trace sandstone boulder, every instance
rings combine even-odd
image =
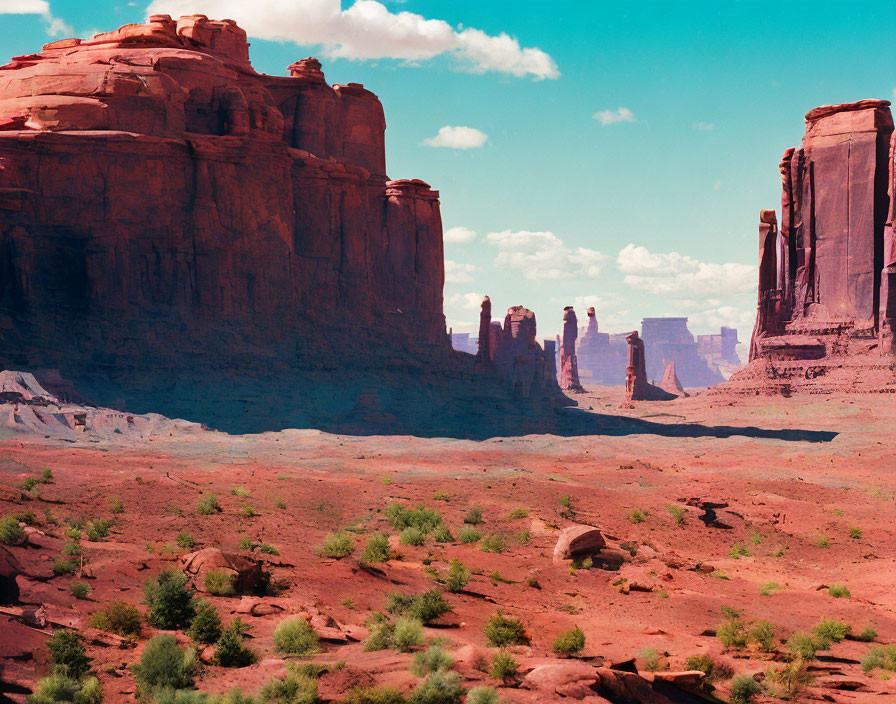
[[[577,557],[591,555],[597,553],[606,547],[606,542],[601,533],[597,528],[585,525],[577,525],[566,528],[562,531],[553,552],[553,562],[558,563],[568,559],[573,559]]]
[[[183,571],[191,577],[193,583],[197,590],[205,592],[205,577],[210,571],[222,572],[232,576],[234,590],[238,594],[249,593],[256,589],[262,577],[261,563],[239,555],[223,553],[219,548],[209,547],[183,556],[181,559]]]

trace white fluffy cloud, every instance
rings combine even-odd
[[[592,117],[599,121],[602,126],[606,126],[619,123],[632,123],[636,122],[636,118],[630,109],[624,107],[620,107],[615,111],[609,109],[597,112]]]
[[[585,248],[567,248],[561,239],[551,232],[535,232],[525,231],[513,232],[507,230],[502,232],[491,233],[487,235],[487,241],[499,250],[494,264],[500,267],[505,267],[517,270],[527,279],[533,280],[544,279],[562,279],[580,277],[593,279],[598,277],[609,257],[597,251]]]
[[[751,291],[757,286],[757,266],[735,263],[718,264],[700,261],[691,257],[674,252],[664,253],[652,253],[646,247],[629,244],[620,251],[617,258],[617,268],[625,274],[624,281],[630,287],[656,295],[684,298],[744,293]]]
[[[463,126],[444,126],[439,129],[438,134],[434,137],[424,139],[422,144],[432,147],[438,147],[464,150],[483,147],[488,138],[486,134],[479,130],[474,128]]]
[[[693,124],[693,129],[700,131],[712,131],[714,128],[714,123],[699,121]]]
[[[322,45],[326,56],[360,60],[390,58],[418,61],[445,54],[455,57],[463,69],[475,72],[494,71],[537,80],[558,78],[560,74],[554,61],[548,54],[536,48],[522,48],[518,41],[504,33],[489,35],[475,28],[455,28],[443,20],[429,19],[412,12],[393,12],[377,0],[358,0],[343,10],[342,0],[176,0],[153,0],[147,9],[147,14],[166,13],[175,16],[200,12],[212,17],[234,19],[252,36],[270,40],[290,42],[300,45]]]
[[[53,36],[74,35],[74,29],[61,19],[52,14],[49,2],[45,0],[0,0],[0,14],[28,14],[41,15],[47,26],[47,34]]]
[[[474,265],[456,262],[449,260],[445,260],[445,279],[446,283],[468,283],[473,281],[473,272],[477,269]]]
[[[480,309],[484,296],[478,293],[471,292],[469,293],[459,293],[450,295],[445,298],[445,305],[449,307],[467,310],[473,310]]]
[[[444,232],[443,239],[445,243],[468,243],[473,241],[476,236],[476,232],[469,228],[462,226],[451,228]]]

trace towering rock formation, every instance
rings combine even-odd
[[[689,396],[684,390],[676,372],[675,362],[672,361],[665,364],[663,375],[660,383],[659,388],[670,394],[683,397]]]
[[[635,401],[649,401],[672,400],[676,396],[652,384],[647,380],[645,346],[644,342],[639,336],[637,331],[633,331],[626,338],[629,352],[626,373],[626,398],[628,402]]]
[[[580,393],[584,391],[579,379],[576,355],[576,342],[578,335],[577,317],[572,306],[564,307],[562,344],[560,346],[560,383],[561,389]]]
[[[491,302],[489,296],[485,296],[481,304],[480,321],[478,343],[478,356],[480,360],[492,360],[490,339],[491,337]]]
[[[880,390],[895,384],[890,368],[893,352],[893,331],[896,307],[893,290],[896,261],[893,232],[894,212],[890,196],[893,191],[893,122],[887,100],[865,100],[855,103],[816,108],[806,115],[806,130],[800,148],[785,151],[780,167],[783,184],[779,233],[774,211],[760,213],[760,265],[757,319],[750,346],[751,365],[733,376],[727,389],[744,391],[837,390]]]
[[[473,389],[491,388],[486,380],[477,386],[450,348],[442,312],[443,256],[438,194],[420,180],[388,180],[385,164],[385,116],[378,98],[359,84],[327,86],[319,62],[310,58],[291,64],[287,78],[255,73],[250,63],[245,32],[229,20],[155,15],[142,25],[130,25],[89,39],[52,42],[42,52],[15,58],[0,70],[0,359],[5,368],[58,369],[94,402],[180,415],[230,429],[248,430],[289,425],[314,425],[353,411],[360,396],[380,395],[383,407],[422,419],[414,405],[452,392],[459,377]]]

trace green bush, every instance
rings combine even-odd
[[[393,503],[386,509],[386,517],[393,528],[400,531],[412,526],[427,534],[432,533],[442,522],[442,517],[437,511],[421,506],[412,509]]]
[[[459,559],[453,559],[450,564],[446,579],[446,586],[449,592],[455,593],[461,591],[469,583],[471,576],[471,572]]]
[[[141,631],[142,615],[137,608],[121,600],[113,600],[102,609],[91,616],[89,622],[92,627],[119,635],[123,637],[139,635]]]
[[[364,550],[362,554],[361,561],[367,563],[379,563],[388,561],[391,557],[391,550],[389,545],[388,536],[385,534],[374,534],[369,537]]]
[[[717,628],[717,637],[727,651],[733,649],[737,650],[745,647],[748,639],[743,622],[734,617],[729,619]]]
[[[72,574],[78,571],[80,567],[80,561],[73,558],[64,558],[60,557],[55,560],[52,569],[55,576],[62,576]]]
[[[636,524],[641,523],[646,521],[648,516],[648,512],[640,509],[632,509],[626,517],[631,523]]]
[[[28,511],[20,512],[12,515],[19,523],[24,523],[28,526],[33,526],[37,524],[37,520],[35,515],[33,511],[29,510]]]
[[[191,535],[185,532],[180,532],[176,538],[176,542],[179,547],[185,549],[190,549],[196,546],[197,542]]]
[[[243,487],[236,487],[231,490],[231,494],[235,496],[242,497],[244,498],[249,496],[250,494],[249,490],[248,490]]]
[[[462,543],[467,544],[475,543],[480,540],[482,536],[479,530],[471,526],[464,526],[459,533],[459,538]]]
[[[411,670],[416,677],[424,677],[433,672],[441,671],[450,669],[454,663],[454,658],[449,655],[443,648],[437,645],[433,645],[424,651],[416,653],[411,665]]]
[[[195,613],[187,633],[193,641],[206,645],[214,643],[221,637],[221,619],[215,607],[205,599],[201,599],[196,602],[195,609]]]
[[[478,686],[469,690],[465,704],[501,704],[501,700],[496,690],[492,688],[483,686]]]
[[[408,652],[413,648],[422,645],[424,641],[423,634],[422,622],[415,618],[403,617],[396,620],[393,635],[393,647],[398,652]]]
[[[809,634],[797,632],[793,634],[788,640],[786,644],[787,650],[793,656],[805,660],[810,660],[814,658],[818,647],[815,639]]]
[[[481,539],[479,547],[481,551],[491,553],[503,553],[505,545],[505,540],[503,535],[495,533],[496,534],[490,534]]]
[[[813,631],[817,639],[818,649],[825,650],[829,648],[832,642],[839,643],[847,636],[851,629],[849,625],[845,623],[830,619],[823,619],[819,624],[814,627]]]
[[[272,702],[276,704],[315,704],[319,701],[317,696],[318,688],[318,683],[316,678],[303,673],[289,673],[285,679],[274,678],[262,689],[261,696],[263,702]]]
[[[747,704],[752,701],[753,697],[761,692],[761,686],[751,676],[745,675],[737,675],[732,679],[730,702],[732,704]]]
[[[432,534],[436,543],[449,543],[454,541],[454,537],[449,528],[443,524],[436,528]]]
[[[814,679],[809,673],[805,662],[798,658],[779,668],[770,668],[766,670],[764,684],[767,694],[775,698],[791,700],[800,699],[806,688],[811,685]]]
[[[221,570],[212,569],[207,571],[204,577],[204,586],[206,591],[213,596],[234,596],[236,592],[234,585],[235,575]]]
[[[669,668],[668,662],[665,662],[659,652],[654,649],[646,648],[639,653],[639,657],[643,660],[645,670],[655,673],[660,670],[667,669]]]
[[[705,675],[703,688],[709,691],[713,689],[712,683],[722,679],[726,679],[731,677],[733,673],[728,665],[722,662],[714,660],[710,655],[703,654],[703,655],[690,656],[686,659],[685,666],[685,670],[696,671],[702,671]]]
[[[352,554],[355,549],[353,537],[347,532],[341,531],[336,533],[331,533],[326,536],[320,550],[322,555],[329,558],[341,559]]]
[[[410,526],[402,530],[400,534],[400,543],[403,545],[416,546],[420,546],[424,544],[426,536],[420,529],[413,526]]]
[[[197,505],[197,513],[201,515],[209,515],[220,512],[222,510],[218,502],[217,494],[211,493],[206,495],[202,496]]]
[[[124,512],[124,506],[120,498],[116,497],[110,497],[108,501],[109,509],[111,513],[116,514],[120,514]]]
[[[461,704],[464,697],[465,691],[461,683],[461,676],[454,672],[434,672],[414,690],[409,700],[410,704]]]
[[[53,478],[53,474],[52,470],[48,467],[43,467],[41,478],[40,482],[45,484],[51,482]]]
[[[20,488],[27,492],[31,492],[36,486],[39,482],[37,478],[33,477],[28,477],[19,484]]]
[[[896,671],[896,645],[886,645],[881,647],[872,647],[861,662],[861,666],[864,672],[868,673],[876,669],[883,669],[889,671]]]
[[[73,582],[70,586],[70,591],[75,598],[79,600],[86,600],[89,596],[91,590],[89,585],[83,582]]]
[[[98,542],[107,538],[114,521],[110,519],[95,519],[88,522],[86,526],[86,535],[88,540],[92,542]]]
[[[388,687],[359,687],[350,691],[344,700],[342,700],[342,704],[407,704],[407,699],[399,690]]]
[[[374,620],[368,624],[369,630],[369,636],[364,640],[363,647],[365,652],[378,651],[389,649],[393,647],[394,641],[394,623],[385,618],[381,620]]]
[[[82,554],[82,548],[78,542],[67,541],[63,546],[63,552],[68,556],[78,556]]]
[[[528,642],[523,625],[520,620],[504,616],[500,610],[486,620],[485,627],[485,633],[489,647],[500,647],[524,644]]]
[[[237,618],[221,632],[221,636],[217,643],[215,654],[215,660],[217,664],[223,667],[241,668],[253,664],[256,659],[256,654],[251,650],[243,645],[243,636],[246,628],[241,619]]]
[[[571,630],[560,634],[553,642],[552,648],[554,653],[560,656],[568,656],[578,654],[583,650],[585,643],[585,634],[577,625]]]
[[[19,545],[25,542],[26,535],[24,530],[20,525],[18,519],[13,516],[5,516],[0,522],[0,543],[7,545]]]
[[[274,645],[277,652],[294,655],[309,655],[319,651],[319,639],[317,634],[305,619],[297,617],[281,621],[276,627],[273,634]]]
[[[63,675],[78,681],[89,672],[91,659],[87,655],[83,643],[83,638],[75,631],[56,630],[47,642],[54,673]]]
[[[685,521],[685,510],[680,506],[673,504],[667,504],[666,508],[672,516],[674,521],[675,521],[676,525],[683,525]]]
[[[157,578],[147,581],[144,587],[145,602],[149,608],[148,622],[155,627],[166,630],[187,627],[192,620],[195,610],[193,590],[187,586],[188,578],[179,572],[172,570],[165,570],[160,573]]]
[[[774,652],[776,648],[775,645],[775,627],[767,621],[757,621],[751,628],[748,633],[748,639],[757,644],[760,650],[767,652]]]
[[[854,640],[864,642],[870,642],[874,640],[877,636],[877,631],[870,625],[865,627],[861,633],[850,636]]]
[[[494,655],[489,671],[490,676],[496,680],[509,681],[515,678],[519,669],[519,663],[515,660],[511,654],[503,650]]]
[[[845,585],[839,584],[834,584],[829,587],[828,590],[829,595],[835,598],[851,598],[851,594],[849,589]]]
[[[751,555],[746,545],[742,542],[738,542],[733,545],[730,550],[729,554],[732,558],[737,559],[741,557],[747,557]]]
[[[258,546],[259,551],[266,554],[275,555],[279,555],[278,549],[274,546],[268,543],[263,543]]]
[[[463,522],[469,525],[478,525],[483,523],[483,515],[481,507],[477,506],[473,506],[468,511],[464,517]]]
[[[159,634],[152,638],[145,647],[139,663],[132,666],[138,694],[141,698],[150,696],[162,688],[182,689],[191,686],[197,665],[195,651],[182,649],[177,645],[175,637],[170,634]]]
[[[39,680],[33,694],[29,695],[26,700],[27,704],[58,704],[71,702],[75,704],[100,704],[102,700],[102,690],[98,680],[94,677],[89,677],[79,681],[62,674],[57,673]]]
[[[507,516],[508,520],[515,520],[527,518],[529,515],[529,510],[523,507],[519,507],[510,511]]]
[[[427,623],[452,610],[451,604],[446,601],[439,589],[434,589],[418,595],[410,595],[396,592],[388,595],[387,599],[386,610],[390,613],[411,617],[422,622]]]

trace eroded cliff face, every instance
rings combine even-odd
[[[16,57],[0,71],[0,361],[6,368],[56,368],[96,402],[197,417],[195,394],[248,404],[273,388],[258,388],[280,374],[293,398],[285,425],[301,424],[315,413],[315,396],[338,415],[369,402],[372,385],[390,408],[410,393],[400,378],[421,380],[438,369],[458,368],[446,337],[442,308],[443,256],[438,194],[420,180],[391,181],[386,177],[383,109],[377,97],[358,84],[327,86],[319,62],[310,58],[290,65],[288,78],[257,74],[250,65],[246,33],[233,23],[195,15],[174,20],[163,15],[89,39],[55,41],[38,54]],[[423,395],[449,380],[427,380]]]

